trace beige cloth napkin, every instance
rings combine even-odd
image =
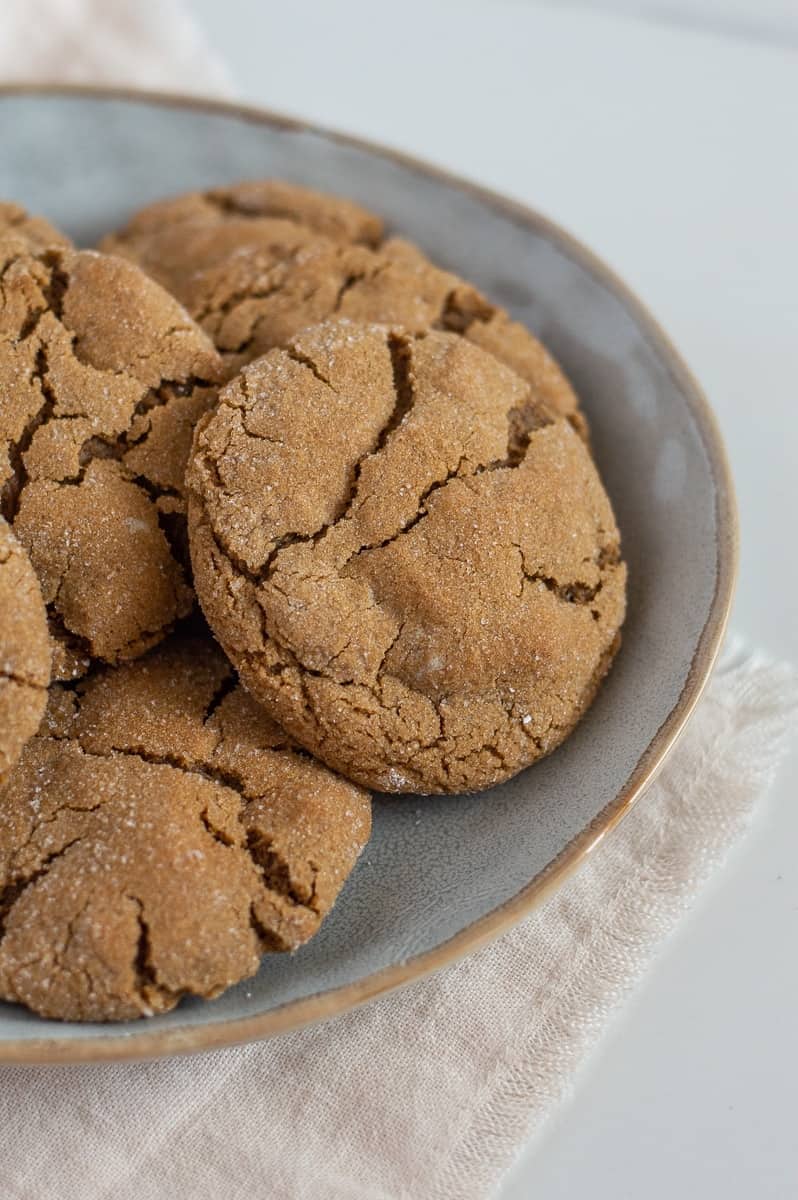
[[[194,94],[226,94],[232,90],[229,71],[212,51],[201,30],[180,0],[0,0],[0,82],[46,82],[101,83]]]
[[[663,773],[623,824],[599,846],[589,861],[546,905],[493,945],[426,981],[334,1021],[259,1045],[159,1063],[49,1069],[0,1069],[0,1196],[8,1200],[160,1200],[165,1197],[295,1200],[475,1200],[491,1193],[524,1140],[537,1130],[571,1086],[580,1063],[703,883],[747,827],[776,770],[798,718],[798,681],[793,671],[737,649],[727,651],[697,712]],[[0,38],[0,77],[111,81],[206,92],[225,84],[226,72],[215,62],[183,9],[164,0],[120,4],[104,0],[49,0],[47,20],[30,0],[4,0]]]

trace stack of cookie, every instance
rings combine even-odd
[[[457,792],[490,788],[557,747],[586,710],[617,649],[625,599],[625,573],[614,516],[589,451],[586,423],[567,379],[537,339],[463,280],[439,268],[356,204],[269,180],[152,204],[94,251],[80,251],[47,223],[10,204],[0,206],[0,721],[0,994],[46,1016],[77,1020],[127,1019],[172,1008],[184,994],[211,997],[256,971],[264,950],[293,950],[317,932],[370,835],[370,792]]]

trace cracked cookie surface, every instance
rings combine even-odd
[[[131,262],[90,251],[79,252],[26,235],[19,221],[8,237],[0,231],[0,507],[28,552],[42,587],[53,636],[53,674],[62,680],[84,673],[93,657],[112,662],[134,657],[156,643],[193,604],[179,559],[184,469],[194,422],[209,404],[222,365],[211,343],[178,303]]]
[[[0,788],[4,783],[25,743],[35,734],[45,708],[51,665],[50,648],[45,610],[39,585],[27,555],[5,521],[0,516]]]
[[[486,349],[523,376],[535,390],[538,399],[565,416],[585,436],[587,427],[571,383],[539,340],[466,281],[433,265],[416,247],[398,237],[383,240],[381,222],[360,208],[334,198],[272,180],[183,196],[153,204],[132,218],[127,226],[101,243],[104,250],[128,256],[174,294],[209,334],[224,357],[228,376],[271,348],[283,346],[302,329],[335,317],[403,326],[413,332],[436,328],[456,332]]]
[[[528,383],[481,349],[453,333],[419,334],[340,321],[305,331],[284,350],[272,350],[222,389],[217,409],[198,423],[188,473],[190,542],[197,592],[208,620],[249,689],[299,742],[347,777],[381,790],[430,792],[478,790],[508,778],[558,745],[583,713],[614,656],[625,606],[625,570],[612,509],[589,453],[567,420],[553,416]]]
[[[69,689],[54,685],[40,734],[29,742],[0,799],[0,995],[48,1017],[75,1020],[119,1020],[169,1010],[186,994],[211,997],[256,971],[264,950],[293,950],[315,933],[370,836],[370,796],[312,760],[278,729],[237,683],[232,669],[211,639],[178,633],[137,662],[99,672]]]

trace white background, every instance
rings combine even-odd
[[[798,5],[792,0],[602,0],[540,4],[527,0],[393,0],[287,0],[190,0],[190,5],[229,67],[235,90],[247,100],[391,143],[522,199],[571,229],[619,271],[660,318],[710,394],[727,442],[738,487],[742,529],[742,572],[733,625],[751,641],[798,664]],[[798,755],[793,755],[757,828],[664,952],[579,1081],[575,1095],[509,1174],[502,1200],[625,1197],[788,1200],[798,1194]]]

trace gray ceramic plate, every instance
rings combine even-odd
[[[0,1005],[0,1061],[55,1061],[153,1056],[262,1037],[345,1009],[435,969],[486,942],[534,907],[629,809],[672,747],[709,674],[728,613],[736,563],[735,517],[728,470],[713,418],[697,386],[658,326],[609,270],[559,229],[528,210],[386,150],[265,114],[207,103],[59,89],[0,92],[0,194],[52,219],[82,243],[90,244],[144,203],[165,194],[248,177],[277,176],[356,197],[446,265],[475,281],[545,339],[575,381],[591,423],[596,454],[616,510],[630,570],[629,612],[622,651],[593,709],[557,753],[509,783],[479,796],[376,801],[373,839],[318,938],[293,956],[268,956],[258,976],[211,1003],[185,1002],[170,1014],[127,1026],[66,1026],[38,1019],[20,1008]]]

